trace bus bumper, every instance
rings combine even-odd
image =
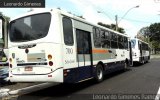
[[[63,81],[63,68],[58,68],[60,69],[57,69],[54,71],[48,74],[44,74],[40,75],[39,73],[39,75],[35,74],[23,74],[17,75],[19,74],[14,74],[10,73],[9,75],[11,83],[12,82],[55,82],[62,83]]]

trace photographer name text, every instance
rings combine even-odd
[[[39,7],[43,5],[40,3],[35,3],[25,2],[21,3],[23,2],[13,3],[8,3],[4,2],[3,5],[4,3],[4,7]]]

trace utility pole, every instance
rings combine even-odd
[[[127,10],[127,12],[120,18],[122,19],[118,19],[118,15],[115,15],[115,23],[116,21],[115,25],[116,23],[115,27],[115,30],[118,31],[118,25],[123,18],[128,14],[128,12],[135,8],[138,8],[140,6],[138,5],[136,6],[135,6]],[[107,16],[108,16],[108,18],[112,19],[105,13],[106,12],[96,11],[99,13],[103,13]]]
[[[118,29],[118,25],[123,18],[133,9],[135,8],[139,8],[139,5],[135,6],[127,10],[127,12],[123,15],[121,19],[118,20],[118,15],[115,15],[116,27],[116,32]]]
[[[116,27],[116,31],[118,31],[118,15],[115,15]]]

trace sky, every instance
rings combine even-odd
[[[92,23],[97,24],[97,22],[102,22],[105,24],[115,24],[115,15],[119,16],[118,17],[118,26],[119,26],[125,29],[126,35],[127,33],[130,37],[134,37],[142,27],[145,27],[150,25],[151,24],[160,22],[160,0],[46,0],[46,4],[45,8],[61,8],[61,10],[64,10],[72,13],[73,14],[80,16],[82,16],[88,21]],[[26,12],[30,9],[28,8],[0,8],[0,12],[3,12],[4,15],[9,16],[12,20],[12,18],[17,16]],[[140,6],[137,8],[135,8],[135,6]]]

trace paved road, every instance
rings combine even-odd
[[[100,100],[109,99],[117,99],[117,98],[121,99],[125,98],[126,99],[136,99],[134,100],[141,99],[146,99],[151,100],[149,99],[154,99],[156,95],[160,85],[160,59],[152,59],[150,62],[144,65],[131,67],[128,71],[122,71],[111,74],[106,76],[104,81],[98,84],[94,83],[94,81],[92,80],[84,82],[77,84],[62,84],[55,86],[39,91],[25,95],[19,96],[17,100],[44,100],[71,99],[81,99],[102,99]],[[96,95],[98,94],[104,94],[102,95]]]

